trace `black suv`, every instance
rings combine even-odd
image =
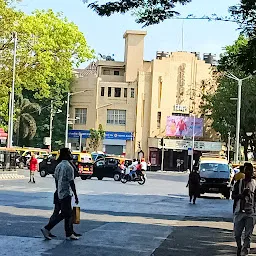
[[[101,159],[97,160],[94,164],[93,171],[93,177],[97,177],[99,179],[97,180],[101,180],[105,177],[112,178],[114,178],[115,181],[119,181],[121,176],[120,160],[113,157],[109,157]]]
[[[50,175],[54,175],[55,169],[58,164],[58,162],[55,155],[50,155],[42,161],[39,165],[39,169],[40,175],[41,177],[45,177],[50,174]],[[74,164],[75,173],[75,177],[79,177],[78,171],[78,167]]]

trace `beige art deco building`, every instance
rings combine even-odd
[[[89,128],[95,128],[102,124],[106,134],[102,150],[110,154],[125,155],[130,158],[137,157],[140,151],[157,169],[160,163],[161,153],[160,138],[166,137],[166,127],[167,117],[173,115],[186,117],[192,114],[200,116],[201,97],[205,90],[211,90],[214,86],[212,75],[213,71],[211,64],[199,59],[198,54],[186,52],[158,52],[155,59],[151,61],[144,61],[144,39],[147,33],[143,31],[126,31],[124,35],[125,45],[124,62],[113,61],[111,57],[99,61],[82,70],[76,70],[76,81],[73,85],[72,92],[87,91],[72,96],[70,111],[71,120],[77,119],[73,124],[73,129],[69,131],[69,140],[75,148],[79,143],[79,136],[83,137],[82,144],[88,145]],[[191,145],[191,138],[175,136],[165,140],[165,169],[185,168],[189,165],[188,149]],[[195,149],[199,151],[219,151],[222,145],[218,142],[209,142],[209,135],[207,139],[204,132],[196,143]]]

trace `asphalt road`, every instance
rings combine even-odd
[[[232,232],[232,202],[216,196],[208,196],[199,199],[195,206],[188,203],[186,184],[187,180],[187,174],[167,173],[148,173],[146,184],[142,186],[137,183],[130,183],[124,184],[108,179],[101,181],[94,179],[84,181],[76,179],[77,190],[79,194],[81,213],[81,225],[75,225],[75,230],[83,235],[79,241],[71,242],[65,240],[63,224],[59,224],[52,232],[58,237],[51,241],[44,241],[39,229],[46,224],[52,212],[53,206],[54,179],[50,176],[42,178],[37,175],[35,184],[29,184],[28,179],[16,180],[0,180],[0,255],[17,256],[58,256],[62,255],[117,256],[148,256],[152,255],[156,256],[223,255],[234,255],[235,247]],[[28,176],[28,171],[19,172]]]

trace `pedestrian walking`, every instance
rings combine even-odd
[[[233,209],[234,213],[234,232],[235,238],[237,245],[237,256],[244,256],[249,254],[250,250],[251,237],[252,235],[255,223],[255,216],[256,218],[255,209],[256,182],[253,178],[253,168],[252,164],[247,163],[244,167],[245,178],[238,180],[235,184],[234,189],[232,194],[232,198],[234,201],[234,205]],[[244,238],[244,242],[242,246],[242,234],[244,230],[245,232]]]
[[[49,222],[54,221],[61,211],[61,203],[58,197],[58,191],[56,190],[54,194],[54,198],[53,202],[54,204],[54,210],[52,216],[50,218]],[[74,177],[76,174],[76,167],[72,161],[68,162],[70,163],[74,171]],[[77,233],[73,230],[73,234],[77,237],[83,236],[81,234]],[[49,234],[49,235],[51,238],[55,238],[57,236],[53,235],[50,231]]]
[[[50,219],[48,224],[43,228],[41,230],[44,236],[47,240],[51,240],[50,233],[53,227],[54,227],[60,222],[64,219],[65,221],[65,226],[66,238],[69,240],[76,240],[80,239],[74,234],[73,228],[72,211],[72,195],[74,194],[75,199],[75,203],[78,204],[79,202],[74,181],[74,170],[70,162],[72,158],[71,151],[67,148],[62,148],[60,151],[60,155],[58,159],[59,163],[56,167],[54,175],[55,179],[56,187],[57,192],[55,196],[55,207],[60,207],[60,212],[55,208],[56,211]]]
[[[35,156],[36,155],[32,155],[30,160],[29,162],[30,178],[29,183],[33,182],[34,184],[35,182],[35,172],[38,171],[38,161]]]
[[[194,166],[192,171],[189,176],[189,180],[188,181],[187,186],[189,189],[190,204],[192,201],[193,198],[193,204],[197,203],[196,202],[197,197],[199,197],[200,193],[200,176],[198,172],[198,167]]]

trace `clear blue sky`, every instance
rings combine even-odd
[[[84,34],[88,43],[96,52],[106,55],[114,54],[116,60],[123,61],[124,46],[123,35],[126,30],[141,30],[141,25],[135,23],[135,18],[129,14],[121,15],[116,15],[104,18],[98,16],[84,5],[81,0],[23,0],[18,8],[27,13],[29,13],[36,9],[52,9],[56,12],[61,12],[71,21],[77,24],[79,28]],[[199,20],[184,20],[184,50],[203,53],[213,53],[220,54],[224,46],[231,44],[238,36],[237,25],[229,22],[211,22]],[[160,24],[145,28],[148,34],[145,40],[145,59],[148,60],[155,58],[155,54],[157,50],[170,51],[176,51],[181,50],[182,44],[181,36],[182,20],[167,20]],[[184,17],[189,14],[193,14],[199,17],[205,15],[209,15],[213,13],[224,16],[228,14],[228,7],[232,5],[237,4],[240,0],[193,0],[192,3],[182,7],[181,5],[178,9]]]

